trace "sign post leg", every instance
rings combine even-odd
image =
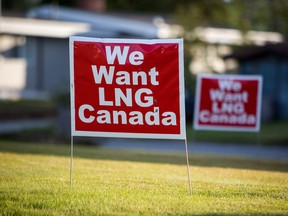
[[[189,190],[189,195],[192,196],[192,189],[190,175],[189,161],[188,154],[189,156],[188,151],[187,139],[185,139],[185,147],[186,155],[187,169],[188,178]]]
[[[72,177],[73,163],[73,137],[71,134],[71,148],[70,163],[70,187],[72,187]]]

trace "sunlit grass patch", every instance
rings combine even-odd
[[[287,161],[280,162],[263,160],[259,161],[233,158],[223,158],[215,156],[195,155],[190,155],[192,165],[190,167],[193,191],[192,197],[189,196],[185,159],[185,155],[176,153],[152,153],[140,151],[124,151],[101,149],[102,148],[76,146],[73,173],[73,187],[69,183],[69,146],[57,145],[48,145],[13,143],[0,143],[0,212],[4,215],[216,215],[260,215],[267,214],[288,215],[288,182]],[[270,165],[266,170],[265,165]]]

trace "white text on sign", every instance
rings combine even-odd
[[[234,80],[220,79],[218,81],[218,89],[210,89],[209,93],[210,99],[212,103],[211,112],[208,110],[202,110],[199,114],[199,120],[204,123],[225,123],[240,124],[238,125],[245,124],[252,125],[256,123],[256,116],[251,114],[247,114],[245,108],[245,103],[249,103],[249,96],[247,91],[242,91],[242,83]]]
[[[151,108],[144,113],[136,110],[135,111],[127,112],[123,110],[115,110],[111,111],[105,110],[97,110],[89,104],[83,104],[79,109],[78,114],[81,121],[87,123],[91,123],[96,120],[99,124],[115,124],[148,125],[157,125],[172,126],[177,124],[176,115],[174,112],[168,111],[163,111],[157,106],[153,106],[155,101],[153,91],[147,87],[148,85],[157,86],[160,84],[158,78],[159,72],[155,66],[146,71],[132,70],[134,71],[117,70],[116,63],[123,65],[127,64],[135,66],[138,66],[144,63],[144,55],[142,52],[138,51],[129,52],[130,46],[124,46],[121,51],[121,46],[115,46],[114,48],[110,46],[105,46],[105,51],[107,63],[106,65],[91,65],[91,71],[93,75],[95,85],[99,85],[104,84],[116,86],[113,90],[114,95],[113,99],[107,99],[105,88],[100,86],[98,89],[98,102],[99,106],[112,107],[119,107],[123,106],[130,107],[140,107]],[[131,87],[140,86],[136,89]],[[127,87],[124,90],[123,87]]]

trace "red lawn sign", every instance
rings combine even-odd
[[[72,136],[128,137],[133,138],[151,138],[186,139],[184,94],[183,51],[183,41],[180,39],[158,40],[101,39],[78,37],[70,37],[70,60],[71,104]]]
[[[194,115],[194,129],[199,130],[213,130],[236,131],[243,131],[258,132],[260,129],[261,105],[262,85],[262,76],[252,75],[197,75],[196,97]]]

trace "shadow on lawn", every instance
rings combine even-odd
[[[186,165],[185,153],[166,153],[135,150],[126,150],[108,149],[92,146],[74,145],[74,158],[98,159],[103,160],[128,161],[154,163],[162,163],[182,165]],[[190,165],[193,166],[214,167],[225,168],[233,168],[259,170],[275,171],[288,172],[288,161],[280,161],[260,159],[249,159],[232,157],[228,157],[208,155],[190,154],[189,157]],[[3,141],[0,141],[0,152],[8,152],[24,154],[34,154],[49,155],[70,157],[70,145],[57,144],[23,143],[19,143]]]

